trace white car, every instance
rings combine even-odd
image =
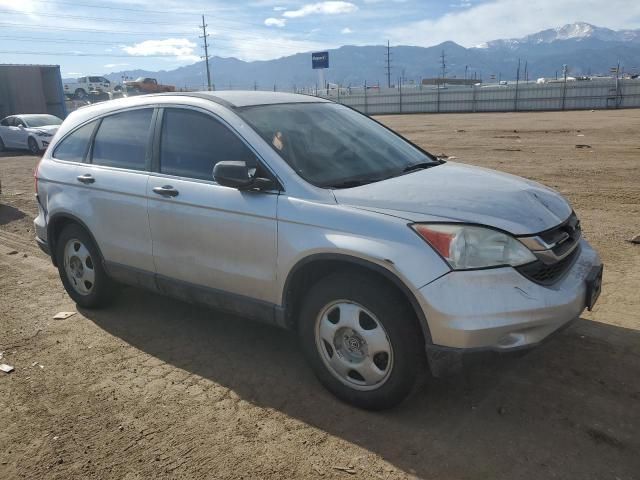
[[[35,155],[46,149],[59,127],[63,123],[61,119],[55,116],[46,114],[27,114],[23,115],[15,115],[6,117],[0,121],[0,151],[7,149],[26,149]]]
[[[63,86],[65,95],[76,98],[82,99],[88,96],[91,91],[100,91],[108,93],[113,91],[117,91],[122,88],[119,86],[112,86],[111,82],[107,78],[100,76],[90,76],[86,77],[81,77],[76,80],[76,82],[64,82]]]

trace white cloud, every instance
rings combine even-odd
[[[286,19],[282,18],[277,18],[272,17],[265,19],[264,24],[267,26],[274,26],[282,28],[286,25]]]
[[[34,2],[29,0],[21,0],[17,1],[13,0],[0,0],[0,8],[5,9],[13,10],[19,12],[33,13],[36,8]]]
[[[386,33],[394,43],[428,46],[451,40],[468,47],[499,38],[516,38],[545,29],[559,27],[579,20],[614,29],[635,28],[640,17],[640,2],[625,0],[610,0],[606,2],[599,0],[537,0],[533,2],[529,0],[494,0],[465,9],[447,14],[435,19],[427,19],[388,29]]]
[[[353,33],[353,30],[348,27],[346,27],[341,30],[342,35],[343,34],[349,34]]]
[[[109,63],[111,64],[107,64],[103,65],[105,69],[106,68],[111,68],[128,66],[131,64],[125,63]]]
[[[284,11],[288,8],[287,7],[281,6],[277,6],[273,7],[273,10],[276,11]]]
[[[170,38],[163,40],[148,40],[129,46],[123,46],[122,49],[128,54],[136,56],[146,56],[161,55],[174,56],[180,60],[187,60],[198,61],[200,58],[194,54],[194,50],[197,46],[195,43],[185,38]]]
[[[240,34],[233,37],[231,44],[228,49],[230,54],[242,60],[248,61],[259,60],[268,60],[304,52],[316,51],[334,48],[340,45],[329,43],[295,39],[285,35],[276,35],[256,41],[257,40],[253,37]]]
[[[307,4],[296,10],[288,10],[283,13],[283,16],[289,18],[299,18],[314,14],[322,14],[327,15],[351,13],[357,11],[358,7],[354,4],[350,2],[340,1],[325,1],[312,4]]]

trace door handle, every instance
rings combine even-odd
[[[153,188],[153,192],[160,195],[170,197],[174,197],[178,195],[180,193],[173,186],[169,185],[164,185],[166,186],[159,187],[155,187]]]
[[[77,177],[77,180],[82,183],[87,184],[91,184],[95,182],[95,178],[93,178],[91,174],[85,174]]]

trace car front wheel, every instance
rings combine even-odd
[[[28,148],[30,152],[34,155],[38,155],[40,153],[40,149],[37,142],[34,137],[29,137],[28,140]]]
[[[375,410],[393,407],[406,398],[413,388],[419,368],[424,364],[420,339],[421,335],[413,312],[405,300],[394,288],[383,281],[360,274],[329,275],[312,287],[304,299],[299,326],[299,334],[307,357],[316,375],[324,386],[341,399],[358,407]]]

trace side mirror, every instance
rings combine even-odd
[[[214,180],[219,184],[225,186],[235,188],[242,190],[251,189],[271,189],[275,187],[274,182],[268,179],[255,177],[255,168],[249,168],[245,161],[220,161],[214,166],[213,173]]]

